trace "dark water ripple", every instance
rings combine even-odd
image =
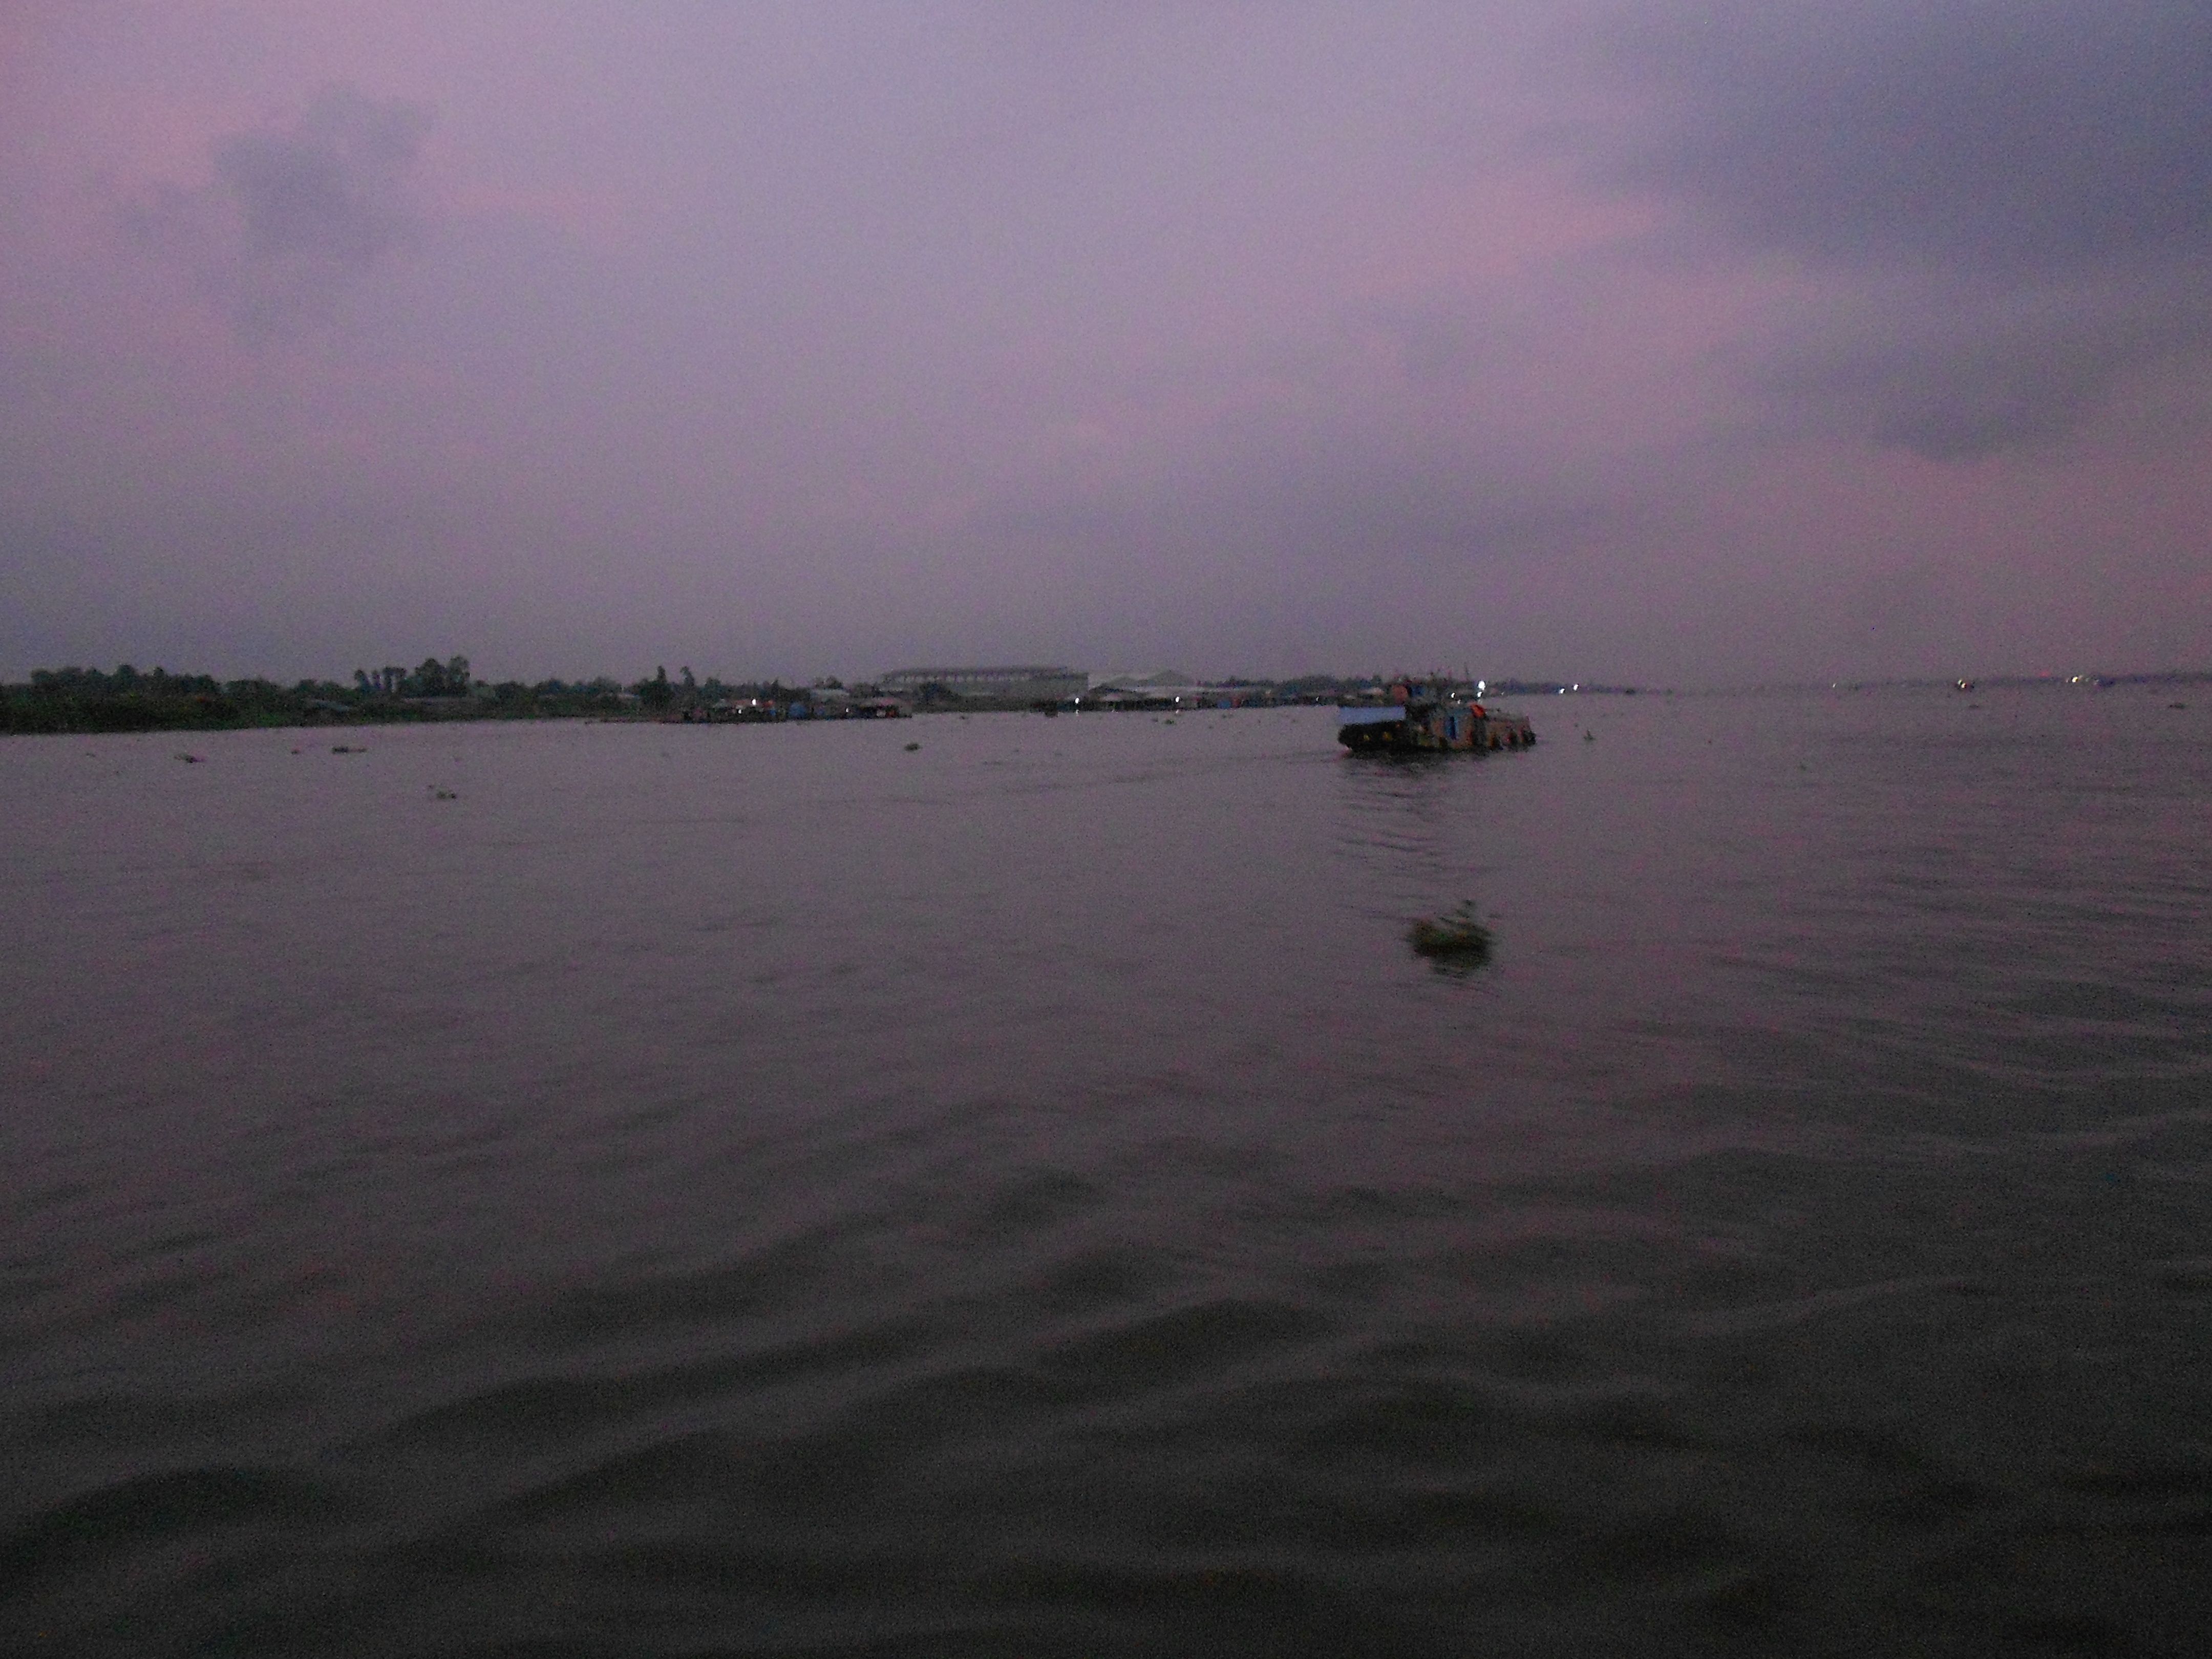
[[[156,739],[17,740],[0,750],[13,819],[0,1074],[0,1650],[81,1654],[2193,1653],[2212,1565],[2212,720],[2144,694],[2051,692],[1553,701],[1532,754],[1426,767],[1344,761],[1322,716],[929,720],[900,730],[567,727],[380,732],[362,757],[257,732],[211,740],[188,769]],[[1482,973],[1437,975],[1405,949],[1409,919],[1473,898],[1499,941]]]

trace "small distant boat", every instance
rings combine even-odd
[[[1976,688],[1975,682],[1966,678],[1960,678],[1954,681],[1954,689],[1961,692],[1972,692]]]
[[[1401,680],[1388,686],[1384,705],[1339,708],[1339,740],[1350,752],[1396,754],[1526,748],[1536,741],[1527,717],[1493,709],[1456,691],[1446,682]]]

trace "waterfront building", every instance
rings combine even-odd
[[[881,690],[911,702],[938,695],[978,702],[1028,705],[1041,702],[1057,703],[1084,693],[1090,683],[1086,673],[1063,665],[1033,665],[903,668],[878,677]]]

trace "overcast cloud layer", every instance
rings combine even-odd
[[[0,674],[70,661],[319,675],[465,650],[483,672],[850,676],[919,661],[1046,660],[1264,675],[1429,665],[1655,683],[2212,665],[2212,6],[2120,0],[1724,4],[768,3],[0,3]]]

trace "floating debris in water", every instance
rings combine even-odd
[[[206,757],[196,754],[179,752],[174,757],[186,763],[201,763]]]
[[[367,753],[365,746],[351,746],[340,744],[332,746],[331,752],[334,754]]]
[[[457,792],[436,786],[426,786],[434,799],[440,800],[454,800],[459,799]]]
[[[1472,901],[1468,901],[1440,916],[1416,921],[1409,929],[1409,940],[1414,951],[1444,966],[1469,968],[1488,961],[1492,947],[1492,933],[1476,919]]]
[[[907,752],[917,751],[921,746],[918,742],[909,741],[903,746]]]

